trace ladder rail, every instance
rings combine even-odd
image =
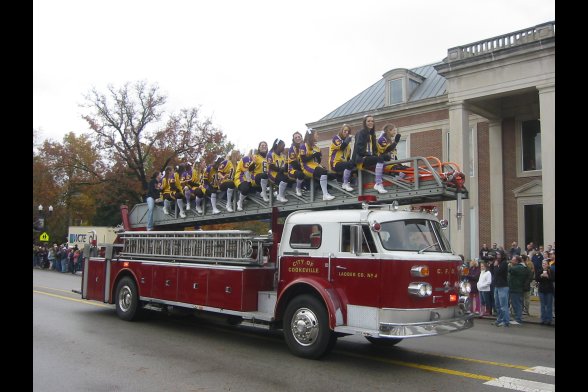
[[[263,262],[263,249],[271,246],[273,242],[269,236],[255,236],[251,230],[221,230],[219,231],[183,231],[161,232],[150,231],[144,232],[131,231],[119,233],[119,237],[124,241],[120,257],[149,258],[161,260],[177,260],[209,262],[219,263],[226,262],[236,263],[259,264]]]

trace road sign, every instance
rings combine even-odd
[[[39,236],[40,241],[47,242],[49,241],[49,235],[45,232],[43,232],[40,236],[40,238]]]

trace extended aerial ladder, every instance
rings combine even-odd
[[[161,207],[154,210],[154,224],[157,230],[181,230],[185,227],[209,224],[261,219],[268,219],[276,209],[281,217],[301,209],[342,209],[355,207],[363,203],[358,196],[367,195],[377,195],[378,201],[385,203],[397,202],[402,205],[458,200],[458,225],[462,215],[461,210],[461,199],[468,199],[468,192],[463,183],[464,176],[456,164],[449,162],[441,162],[438,158],[417,156],[392,162],[396,165],[402,165],[401,169],[394,169],[392,165],[390,170],[386,169],[383,176],[384,186],[388,193],[380,194],[373,189],[375,173],[369,170],[358,170],[357,181],[352,192],[347,191],[335,180],[328,181],[329,193],[335,196],[335,200],[323,201],[315,181],[310,181],[309,189],[304,192],[302,196],[297,196],[292,187],[286,191],[287,203],[278,203],[272,191],[269,195],[269,201],[265,201],[257,194],[250,194],[246,200],[243,211],[237,211],[233,204],[234,212],[226,212],[226,199],[218,198],[217,204],[222,213],[213,215],[212,210],[206,202],[202,203],[203,214],[199,214],[193,209],[186,211],[188,217],[180,218],[178,208],[172,208],[169,215],[164,215]],[[124,222],[125,230],[141,230],[147,226],[147,203],[138,203],[130,210],[128,222]],[[233,203],[235,205],[237,197],[233,197]],[[400,178],[399,173],[404,173],[404,177]]]

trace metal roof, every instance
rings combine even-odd
[[[345,103],[322,118],[319,121],[375,110],[384,107],[385,99],[385,79],[383,78],[378,81]],[[412,95],[408,98],[408,102],[414,102],[444,95],[446,92],[446,79],[442,76],[438,74],[434,66],[443,62],[435,63],[414,68],[409,70],[425,78],[425,80],[413,91]]]

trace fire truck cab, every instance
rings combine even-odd
[[[469,328],[473,325],[467,293],[460,293],[461,258],[453,253],[442,231],[442,226],[433,214],[425,212],[398,211],[391,205],[353,210],[331,211],[301,211],[291,214],[286,220],[280,246],[280,269],[278,285],[279,302],[290,304],[284,313],[284,334],[292,351],[304,351],[321,339],[317,325],[328,322],[329,331],[325,331],[324,343],[327,348],[332,335],[361,334],[374,343],[393,345],[404,339],[442,334]],[[307,303],[295,305],[281,299],[296,297],[289,291],[304,292],[310,288],[311,294],[306,299]],[[322,320],[324,310],[310,299],[314,295],[326,308],[328,320]]]

